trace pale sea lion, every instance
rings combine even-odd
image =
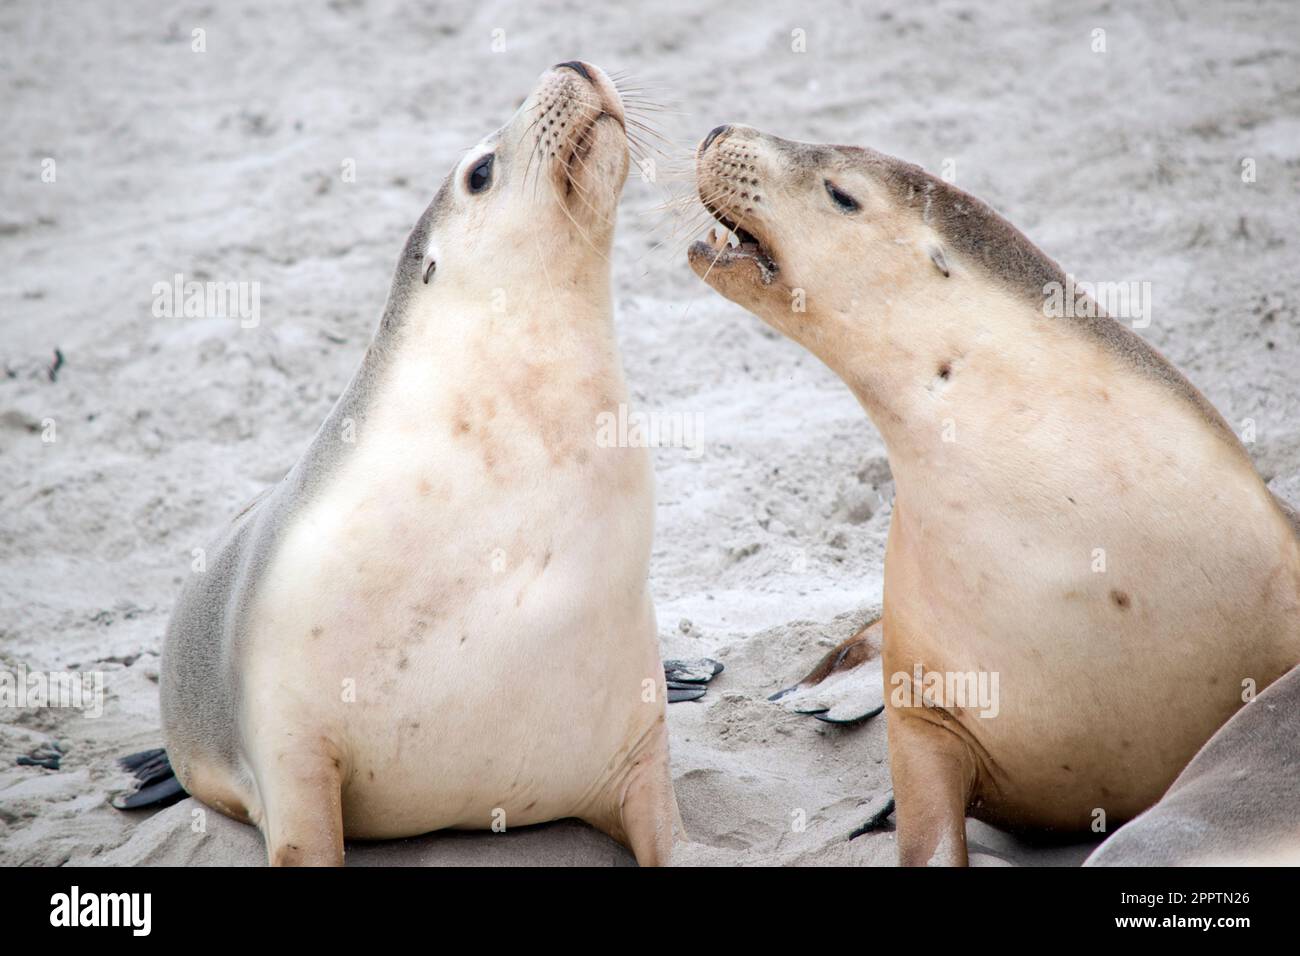
[[[346,837],[390,839],[445,828],[516,826],[567,817],[585,819],[628,846],[641,864],[666,864],[679,820],[668,764],[664,676],[647,582],[653,523],[652,469],[645,449],[598,447],[597,416],[628,401],[612,321],[609,257],[618,201],[629,165],[623,106],[613,83],[595,66],[574,61],[549,70],[509,123],[464,155],[406,240],[377,332],[356,374],[302,458],[279,485],[239,516],[180,597],[165,639],[160,689],[166,748],[181,784],[204,803],[261,828],[271,863],[340,864]]]
[[[900,859],[904,864],[966,863],[965,814],[1011,830],[1087,831],[1101,818],[1110,829],[1152,805],[1205,742],[1242,706],[1243,680],[1264,688],[1300,662],[1300,551],[1295,514],[1268,491],[1235,434],[1202,395],[1142,338],[1080,297],[1057,265],[985,204],[915,166],[870,150],[790,142],[739,125],[714,129],[696,153],[699,197],[738,245],[695,243],[690,264],[711,286],[812,351],[848,384],[884,437],[897,494],[884,563],[883,664]],[[997,681],[1000,700],[988,710],[957,699],[967,679]],[[1054,288],[1072,297],[1074,317],[1048,318],[1043,304]]]
[[[1157,804],[1121,828],[1088,857],[1086,866],[1300,865],[1300,668],[1294,668],[1235,714],[1199,751]]]

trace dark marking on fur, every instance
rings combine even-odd
[[[945,278],[950,277],[950,268],[944,255],[943,251],[940,247],[934,246],[930,250],[930,257],[935,266]]]

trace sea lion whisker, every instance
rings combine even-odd
[[[603,260],[607,263],[609,262],[608,256],[600,251],[591,240],[586,231],[573,217],[569,211],[566,204],[556,190],[555,184],[548,177],[547,182],[557,206],[574,227],[587,245]]]

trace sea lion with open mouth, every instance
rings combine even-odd
[[[340,864],[346,837],[391,839],[443,828],[499,828],[569,817],[585,819],[630,847],[640,864],[666,864],[679,820],[668,766],[664,674],[647,582],[653,523],[653,473],[646,449],[599,446],[597,418],[628,400],[612,322],[609,251],[629,159],[622,100],[608,76],[575,60],[549,70],[511,120],[458,161],[404,245],[379,328],[354,378],[304,455],[279,485],[241,514],[184,589],[166,635],[160,686],[166,750],[181,784],[203,802],[261,827],[272,864]]]
[[[726,233],[691,247],[688,261],[709,285],[812,351],[850,387],[884,437],[897,490],[885,561],[882,662],[900,859],[904,864],[966,863],[965,814],[1008,829],[1068,832],[1115,826],[1153,805],[1201,746],[1242,706],[1245,681],[1263,689],[1300,662],[1300,555],[1295,514],[1268,491],[1235,434],[1198,391],[1144,340],[1079,293],[1058,266],[985,204],[918,167],[870,150],[792,142],[738,125],[711,132],[697,150],[698,195]],[[996,707],[960,698],[985,677],[998,678]],[[1046,313],[1053,294],[1074,306],[1058,317]]]

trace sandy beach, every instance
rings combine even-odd
[[[546,67],[576,57],[628,74],[667,110],[641,114],[659,131],[654,167],[628,177],[614,253],[615,319],[634,405],[687,423],[692,446],[656,448],[657,529],[650,576],[664,658],[713,657],[726,665],[701,701],[670,705],[673,773],[690,842],[677,851],[678,865],[893,865],[897,849],[890,829],[848,839],[890,787],[884,718],[833,727],[767,701],[879,610],[893,486],[882,440],[847,388],[812,356],[704,286],[686,265],[685,248],[704,228],[664,203],[691,191],[691,148],[715,124],[740,121],[798,140],[866,145],[920,164],[989,202],[1080,280],[1150,283],[1151,315],[1141,333],[1189,376],[1241,435],[1269,487],[1300,505],[1300,290],[1294,222],[1300,190],[1300,8],[1287,0],[1240,3],[952,2],[715,6],[669,0],[622,14],[574,2],[449,4],[353,0],[318,5],[23,3],[0,9],[0,74],[9,134],[0,143],[0,669],[103,672],[103,713],[92,718],[73,708],[0,708],[0,865],[263,864],[258,832],[209,811],[197,833],[192,799],[157,813],[119,813],[106,800],[129,783],[116,757],[159,744],[158,677],[162,633],[195,549],[207,546],[236,511],[290,468],[350,377],[375,327],[404,238],[461,152],[506,120]],[[458,832],[348,847],[355,865],[632,865],[626,850],[585,825],[567,821],[505,832]],[[154,288],[174,278],[259,283],[260,319],[156,317]],[[1028,843],[971,820],[967,829],[976,865],[1076,865],[1093,845]],[[18,757],[58,742],[60,769],[17,764]]]

